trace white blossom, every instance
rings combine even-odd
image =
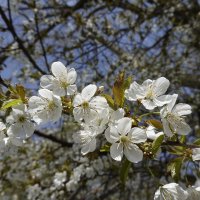
[[[163,186],[160,186],[158,190],[156,192],[154,198],[154,200],[186,200],[188,195],[188,193],[181,188],[177,183],[170,183]]]
[[[192,151],[192,157],[193,161],[199,161],[200,159],[200,148],[193,148]]]
[[[175,104],[176,100],[178,96],[179,95],[175,94],[173,95],[172,96],[172,101],[167,105],[163,108],[162,108],[160,112],[161,118],[163,124],[164,132],[168,137],[172,136],[174,132],[181,135],[187,135],[191,130],[190,126],[185,122],[184,116],[190,114],[191,114],[191,106],[187,104],[180,103],[176,105]]]
[[[154,140],[161,135],[165,134],[162,132],[157,132],[155,127],[154,127],[150,125],[146,128],[146,130],[147,138],[153,140]]]
[[[76,95],[73,102],[74,110],[73,108],[73,113],[75,120],[80,121],[83,119],[86,121],[89,121],[97,117],[98,117],[99,112],[105,109],[109,109],[107,108],[109,107],[105,98],[100,96],[94,96],[97,90],[97,86],[92,84],[90,84],[83,89],[82,92]]]
[[[187,200],[199,200],[200,198],[200,187],[196,187],[192,186],[193,187],[189,187],[187,190],[188,194],[188,196]]]
[[[146,131],[138,127],[132,128],[132,120],[129,118],[125,117],[121,119],[119,119],[117,125],[115,126],[111,126],[110,128],[110,132],[106,132],[106,139],[112,144],[110,148],[110,153],[112,158],[117,161],[121,161],[124,154],[129,161],[136,163],[142,160],[143,158],[143,153],[141,149],[135,144],[141,143],[146,141],[147,137],[145,132]]]
[[[133,82],[130,86],[130,88],[125,91],[125,96],[128,100],[133,101],[135,101],[140,100],[144,107],[149,110],[153,110],[154,108],[158,106],[159,107],[164,105],[170,102],[171,100],[171,95],[164,95],[168,88],[170,83],[169,80],[163,77],[161,77],[156,80],[152,80],[148,79],[149,80],[144,81],[142,85],[140,85],[136,82]]]
[[[18,140],[23,140],[31,136],[34,132],[35,128],[35,124],[31,121],[32,119],[29,112],[28,113],[26,105],[22,104],[20,105],[18,105],[12,108],[12,110],[10,114],[6,119],[7,123],[11,124],[7,131],[7,135],[10,137],[15,138]]]
[[[40,80],[41,81],[40,83],[41,87],[49,90],[53,91],[54,94],[59,96],[72,95],[77,91],[77,88],[75,84],[74,84],[76,80],[77,76],[77,74],[74,68],[66,68],[62,63],[58,61],[59,62],[53,62],[51,66],[51,69],[53,76],[51,75],[43,75]]]
[[[80,130],[79,132],[74,134],[73,137],[74,135],[75,142],[80,143],[81,145],[81,153],[84,155],[90,152],[93,152],[96,148],[96,137],[99,133],[94,129],[90,129],[92,128],[86,125],[84,126],[84,130]]]
[[[39,124],[43,124],[42,123],[58,121],[61,116],[62,110],[62,103],[60,97],[53,94],[54,93],[49,90],[45,89],[41,89],[38,91],[39,95],[40,96],[32,96],[29,100],[28,105],[29,103],[29,111],[31,114],[34,121]]]

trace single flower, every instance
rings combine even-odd
[[[12,110],[10,114],[6,119],[6,122],[12,125],[8,128],[7,133],[7,135],[10,137],[16,138],[20,140],[23,140],[31,136],[33,133],[35,129],[35,125],[32,121],[32,118],[30,114],[27,109],[26,105],[22,104],[20,105],[18,105],[12,108]]]
[[[176,94],[172,95],[172,101],[167,105],[163,108],[161,109],[160,113],[163,126],[164,130],[164,132],[167,136],[171,137],[175,132],[180,135],[187,135],[191,130],[190,126],[187,124],[184,118],[185,115],[191,114],[191,106],[187,104],[181,103],[180,103],[176,105],[175,104],[176,101],[178,96],[179,95]]]
[[[134,163],[140,162],[143,158],[143,153],[137,145],[139,143],[145,142],[147,138],[145,131],[145,130],[142,129],[137,127],[131,129],[132,125],[132,120],[129,118],[125,117],[123,118],[118,120],[117,125],[115,126],[111,126],[110,128],[110,132],[107,131],[105,134],[107,140],[112,144],[110,148],[110,153],[112,158],[117,161],[121,161],[124,154],[128,160]]]
[[[158,187],[160,188],[156,191],[154,198],[154,200],[186,200],[188,196],[188,193],[181,188],[177,183],[170,183],[163,186]]]
[[[72,95],[77,91],[77,88],[75,84],[74,84],[76,80],[77,76],[77,74],[74,68],[66,68],[62,63],[58,61],[59,62],[53,62],[51,66],[51,70],[53,75],[43,75],[40,80],[40,86],[43,88],[53,91],[54,94],[59,96]]]
[[[52,91],[45,89],[41,89],[38,91],[39,95],[40,96],[33,96],[29,99],[28,103],[29,107],[29,111],[33,119],[36,123],[41,124],[49,122],[54,122],[59,120],[61,116],[62,110],[62,104],[61,100],[59,96],[54,95]]]
[[[74,106],[73,113],[74,117],[76,121],[80,121],[84,119],[85,121],[89,121],[97,117],[98,117],[99,113],[100,112],[105,109],[108,109],[109,107],[107,102],[105,98],[100,96],[94,96],[97,90],[97,86],[92,84],[90,84],[83,89],[81,93],[77,94],[74,98],[73,105]]]
[[[148,79],[149,80],[144,81],[142,85],[140,85],[136,82],[133,82],[130,86],[130,88],[125,91],[125,96],[128,100],[133,101],[135,101],[140,100],[144,107],[149,110],[153,110],[156,107],[160,107],[170,102],[171,100],[171,95],[164,95],[166,92],[170,84],[169,80],[164,77],[161,77],[156,80],[152,80]]]

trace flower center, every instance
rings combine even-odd
[[[48,109],[51,110],[53,110],[56,106],[55,102],[53,101],[49,101],[48,105]]]
[[[19,116],[18,121],[22,123],[26,120],[25,116],[24,115],[20,115],[22,116]]]
[[[123,135],[123,136],[120,137],[120,142],[124,144],[129,142],[129,138],[128,137]]]
[[[60,81],[60,84],[62,88],[66,89],[69,85],[68,83],[64,81]]]
[[[153,90],[152,87],[150,87],[147,92],[146,94],[146,98],[149,99],[153,99],[155,95]]]
[[[83,102],[81,106],[82,106],[83,109],[85,109],[89,108],[89,104],[86,100],[85,102]]]
[[[180,117],[172,113],[168,113],[166,117],[169,122],[173,124],[176,124],[177,127],[182,126],[182,122],[185,121]]]

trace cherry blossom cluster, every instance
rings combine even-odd
[[[81,145],[81,153],[84,155],[95,151],[99,142],[98,138],[103,137],[104,141],[103,143],[108,145],[111,157],[117,161],[121,161],[124,155],[129,162],[137,163],[143,160],[144,154],[153,153],[144,151],[144,144],[149,140],[153,141],[157,138],[162,135],[167,139],[175,135],[188,135],[192,130],[185,120],[185,116],[191,114],[191,106],[187,104],[181,103],[176,104],[178,94],[170,95],[166,94],[170,84],[169,80],[163,77],[153,80],[149,79],[140,84],[134,81],[123,93],[127,101],[140,103],[143,107],[151,113],[154,109],[158,109],[163,128],[163,132],[158,133],[155,127],[150,125],[146,126],[141,122],[135,124],[134,120],[123,106],[119,106],[115,109],[110,106],[108,101],[104,95],[102,95],[103,87],[98,87],[94,84],[90,84],[84,87],[81,92],[78,92],[76,84],[77,74],[74,68],[67,68],[60,62],[54,62],[51,67],[52,75],[43,75],[40,80],[40,88],[37,96],[33,96],[28,99],[27,104],[21,103],[12,107],[10,114],[6,119],[6,124],[0,122],[0,151],[6,151],[10,150],[12,146],[22,146],[29,137],[31,137],[37,127],[44,124],[59,121],[66,106],[67,99],[67,107],[81,127],[80,131],[74,134],[74,140]],[[170,184],[160,188],[156,193],[155,199],[168,199],[165,195],[181,195],[186,196],[176,184]],[[193,148],[191,154],[193,160],[200,160],[200,148]],[[148,116],[147,112],[142,116]],[[196,189],[190,188],[190,192]]]

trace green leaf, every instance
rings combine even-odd
[[[113,92],[115,103],[118,107],[123,107],[124,101],[124,72],[121,72],[117,78],[114,84],[113,88]]]
[[[163,129],[162,123],[160,121],[153,119],[149,120],[147,120],[146,123],[153,126],[158,129]]]
[[[5,102],[4,103],[1,109],[6,109],[17,105],[22,103],[22,100],[20,99],[11,99]]]
[[[25,88],[21,85],[16,85],[16,89],[17,93],[23,102],[25,102],[25,94],[26,96]]]
[[[107,101],[107,102],[112,109],[115,109],[114,102],[113,98],[111,96],[107,94],[103,94],[100,96],[103,96]]]
[[[168,152],[175,155],[181,155],[179,156],[183,155],[183,154],[186,149],[186,147],[178,146],[168,146],[167,149]]]
[[[153,154],[157,153],[157,152],[159,149],[164,139],[164,135],[161,135],[155,139],[152,144],[152,150]]]
[[[198,145],[200,146],[200,138],[196,140],[195,140],[193,144]]]
[[[131,162],[126,159],[125,160],[122,164],[122,166],[120,170],[120,179],[123,184],[125,184],[128,174],[130,166],[131,166]]]
[[[186,141],[186,137],[187,136],[184,135],[180,136],[180,140],[179,138],[180,143],[184,144]]]
[[[176,158],[169,163],[167,167],[167,171],[170,172],[171,175],[174,180],[177,181],[180,179],[180,174],[181,168],[183,161],[183,157],[178,157],[180,158]]]
[[[124,90],[128,89],[129,88],[131,83],[132,83],[132,77],[130,75],[124,82]]]

